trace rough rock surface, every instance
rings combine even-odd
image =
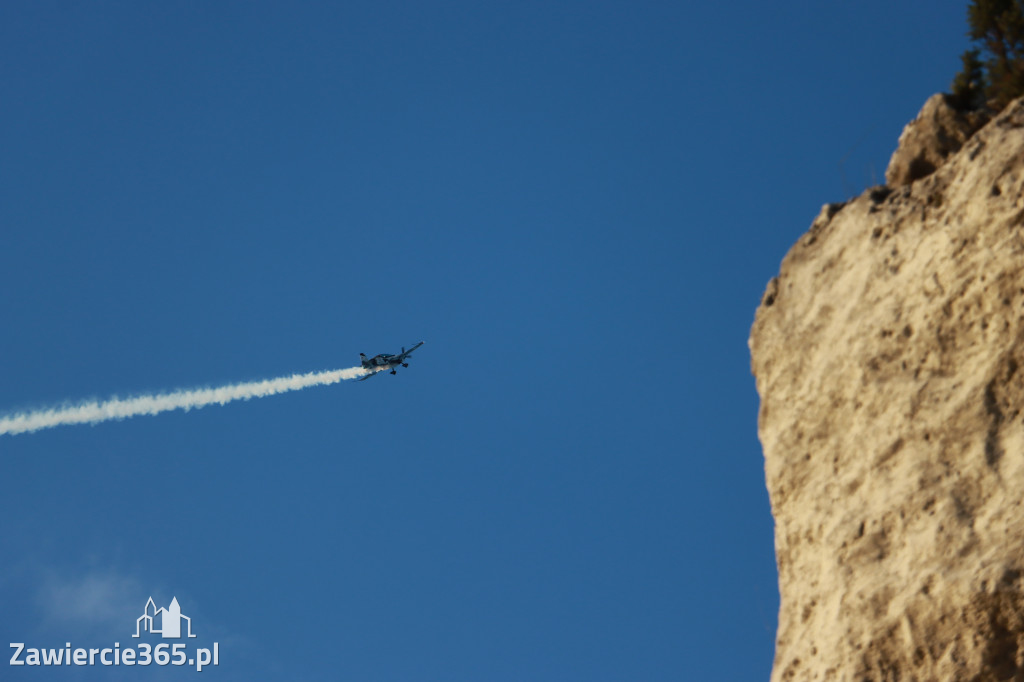
[[[885,174],[887,184],[892,187],[901,187],[930,174],[943,164],[949,155],[958,151],[963,145],[990,118],[986,111],[960,112],[950,104],[950,95],[936,94],[928,99],[916,118],[906,125],[900,136],[898,146],[891,158]]]
[[[1017,100],[971,138],[935,172],[901,189],[875,188],[844,205],[827,205],[787,256],[759,306],[750,339],[753,369],[761,399],[759,429],[773,514],[781,599],[773,680],[1024,680],[1024,100]]]

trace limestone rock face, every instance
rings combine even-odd
[[[773,681],[808,680],[1024,680],[1024,100],[1018,100],[979,131],[933,173],[899,189],[876,188],[843,205],[827,205],[784,260],[758,308],[749,342],[760,400],[759,429],[772,508],[781,597]]]
[[[900,187],[928,175],[941,166],[949,155],[958,151],[963,145],[989,118],[985,111],[961,112],[951,106],[947,95],[937,94],[928,99],[916,118],[905,126],[885,174],[887,185],[894,187]]]

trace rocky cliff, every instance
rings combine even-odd
[[[1024,101],[1016,101],[974,134],[964,134],[925,160],[933,168],[900,174],[899,163],[912,167],[913,145],[939,136],[925,134],[926,116],[907,127],[887,178],[897,187],[876,187],[850,202],[825,206],[808,231],[789,252],[759,305],[749,342],[760,401],[759,429],[773,514],[781,599],[773,680],[1024,680]]]

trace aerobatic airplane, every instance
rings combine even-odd
[[[401,353],[396,355],[392,354],[379,354],[369,359],[365,354],[360,353],[362,367],[370,372],[358,380],[365,380],[373,376],[382,371],[389,370],[392,375],[397,373],[396,368],[399,366],[408,367],[406,360],[409,355],[423,344],[422,340],[407,351],[403,346]]]

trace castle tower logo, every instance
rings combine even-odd
[[[152,634],[161,634],[162,638],[182,638],[182,621],[185,621],[187,637],[192,638],[197,636],[191,632],[191,619],[181,613],[180,606],[176,598],[172,598],[171,604],[166,608],[157,608],[151,596],[145,605],[143,615],[137,619],[136,633],[132,637],[136,638],[140,637],[140,632],[148,632]]]

